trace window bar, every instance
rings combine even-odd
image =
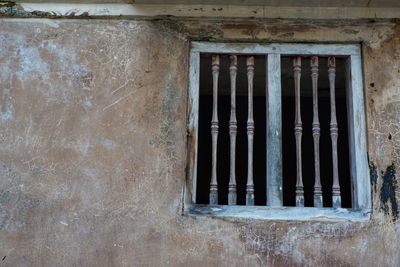
[[[213,87],[213,110],[211,124],[212,146],[212,175],[211,179],[210,188],[209,202],[212,206],[218,204],[218,194],[217,171],[217,150],[218,130],[219,126],[218,125],[218,84],[219,70],[220,60],[219,55],[212,55],[212,65]]]
[[[230,58],[230,68],[231,94],[231,105],[229,126],[230,142],[230,177],[228,191],[228,205],[236,205],[237,201],[237,195],[235,169],[235,163],[236,141],[237,130],[236,107],[236,87],[237,65],[237,56],[231,54]]]
[[[254,205],[254,193],[253,170],[253,144],[255,125],[254,127],[253,108],[253,89],[254,67],[254,57],[250,55],[247,59],[247,66],[248,88],[248,116],[247,125],[248,147],[248,172],[247,176],[246,199],[246,205]]]
[[[313,115],[312,130],[314,145],[314,165],[315,171],[314,194],[314,207],[323,207],[322,188],[320,178],[320,153],[319,149],[320,135],[320,127],[318,109],[318,56],[311,56],[311,76],[312,80],[313,102]]]
[[[338,174],[338,162],[337,147],[338,131],[338,127],[336,115],[335,90],[335,86],[336,66],[335,57],[328,57],[328,70],[330,89],[330,97],[331,115],[330,128],[330,132],[332,143],[332,152],[333,174],[332,199],[332,206],[335,208],[341,207],[341,203],[340,188]]]
[[[300,93],[301,64],[301,57],[297,56],[299,57],[294,57],[293,62],[294,79],[295,91],[295,125],[294,129],[296,142],[296,171],[297,175],[296,186],[296,207],[304,207],[304,193],[302,177],[302,154],[301,150],[302,130],[301,112]]]

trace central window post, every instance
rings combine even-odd
[[[282,111],[281,106],[281,58],[280,54],[267,54],[267,69],[266,77],[267,75],[266,94],[266,117],[267,121],[266,125],[266,153],[267,193],[267,206],[283,206],[282,191],[282,146],[281,133],[282,129],[281,116]]]

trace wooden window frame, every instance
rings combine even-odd
[[[187,180],[185,195],[184,212],[191,214],[202,214],[220,216],[271,219],[287,219],[308,220],[312,219],[335,220],[368,220],[371,210],[371,189],[367,153],[366,120],[362,69],[361,48],[359,44],[323,44],[279,43],[265,44],[192,42],[190,53],[188,105],[188,157]],[[197,166],[198,117],[199,107],[199,83],[200,53],[262,55],[267,56],[267,64],[266,73],[268,90],[267,91],[267,130],[266,135],[268,148],[266,152],[267,170],[266,176],[267,190],[267,206],[229,206],[221,205],[213,206],[196,204]],[[346,209],[295,207],[282,207],[282,156],[281,87],[281,56],[292,56],[290,55],[303,56],[334,56],[346,58],[346,87],[348,115],[350,163],[350,168],[352,191],[352,209]]]

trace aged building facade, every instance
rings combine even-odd
[[[89,3],[64,4],[0,2],[0,172],[0,260],[4,266],[321,266],[398,266],[400,262],[400,225],[397,220],[399,195],[397,172],[400,166],[400,6],[394,2],[365,4],[360,1],[349,1],[346,6],[339,0],[337,6],[313,7],[313,3],[305,1],[303,7],[292,7],[290,1],[280,6],[260,7],[255,0],[252,6],[200,5],[189,1],[184,5],[149,5],[125,3],[97,4]],[[188,180],[188,115],[190,50],[192,41],[255,43],[310,43],[361,44],[368,160],[372,194],[372,212],[367,221],[303,220],[275,220],[193,215],[184,208],[190,204]]]

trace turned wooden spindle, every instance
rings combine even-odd
[[[211,178],[210,187],[209,204],[214,205],[218,204],[218,194],[217,171],[217,146],[219,122],[218,121],[218,83],[219,71],[220,59],[218,55],[212,55],[212,65],[213,87],[213,110],[211,124],[212,146],[212,174]]]
[[[320,125],[318,111],[318,57],[314,55],[311,59],[311,72],[312,84],[313,106],[313,114],[312,131],[314,146],[314,169],[315,173],[314,192],[314,207],[322,207],[323,205],[322,189],[320,177],[320,151],[319,147],[320,137]]]
[[[302,152],[301,148],[302,136],[302,125],[301,114],[300,89],[301,67],[301,57],[294,57],[293,62],[294,79],[295,91],[295,118],[294,129],[296,144],[296,188],[296,207],[304,207],[304,190],[302,178]]]
[[[236,175],[235,165],[236,147],[237,124],[236,113],[236,87],[237,65],[237,56],[231,54],[230,59],[230,68],[229,66],[230,71],[231,91],[231,105],[229,126],[230,142],[230,175],[228,191],[228,205],[236,205],[237,203]]]
[[[338,172],[338,160],[337,149],[338,129],[338,125],[336,115],[335,87],[336,66],[335,57],[328,57],[328,70],[330,90],[330,103],[331,111],[330,132],[332,144],[332,154],[333,174],[332,197],[332,205],[334,208],[341,207],[341,198],[339,181]]]
[[[255,130],[253,114],[253,89],[254,67],[254,57],[250,55],[247,59],[247,66],[248,88],[248,116],[247,125],[248,147],[248,170],[247,175],[246,198],[246,205],[254,205],[254,193],[253,170],[253,150],[254,130]]]

